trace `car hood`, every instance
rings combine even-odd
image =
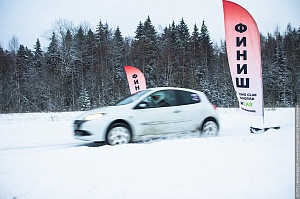
[[[127,107],[128,106],[122,105],[124,106],[110,106],[98,108],[87,111],[76,117],[76,120],[83,120],[86,116],[98,113],[110,113],[115,111],[119,111]]]

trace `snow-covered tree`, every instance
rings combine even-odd
[[[99,22],[94,32],[84,23],[77,27],[65,20],[56,21],[49,39],[50,43],[43,53],[39,39],[35,43],[32,51],[23,45],[19,45],[18,40],[14,35],[6,52],[0,45],[0,111],[5,112],[48,111],[67,111],[87,109],[112,104],[129,93],[123,65],[132,65],[137,67],[146,75],[147,87],[166,86],[188,87],[204,91],[212,102],[220,106],[230,107],[238,105],[229,70],[225,43],[222,39],[220,45],[211,41],[209,32],[204,20],[199,31],[196,23],[190,34],[188,26],[182,18],[177,25],[174,21],[163,29],[158,34],[148,15],[145,22],[138,22],[134,37],[123,37],[119,27],[114,31],[105,23]],[[294,106],[299,100],[300,86],[300,28],[293,28],[290,23],[282,34],[278,27],[273,34],[269,33],[265,36],[261,35],[262,64],[264,89],[264,101],[266,107],[283,106]]]
[[[177,27],[177,34],[176,39],[177,53],[178,51],[177,58],[178,62],[177,63],[177,67],[179,84],[183,87],[189,87],[191,83],[191,78],[189,75],[190,67],[190,61],[189,63],[190,57],[190,50],[189,46],[190,36],[189,30],[186,23],[185,23],[183,17]]]
[[[91,105],[90,96],[87,90],[85,88],[84,90],[80,92],[80,95],[78,101],[79,106],[81,111],[91,110],[89,109],[91,109]]]
[[[134,63],[136,63],[137,67],[140,67],[144,73],[147,83],[148,87],[155,87],[156,85],[157,77],[156,72],[158,53],[157,55],[158,49],[158,40],[157,33],[154,26],[152,24],[150,17],[148,16],[146,20],[143,24],[139,23],[139,24],[136,31],[135,39],[133,42],[134,53],[136,53]]]
[[[279,105],[282,106],[291,106],[290,101],[291,103],[291,87],[290,83],[291,79],[291,75],[290,71],[287,66],[286,61],[286,57],[285,52],[283,46],[283,39],[282,35],[278,32],[276,36],[276,57],[275,66],[277,69],[277,78],[276,85],[279,89]]]

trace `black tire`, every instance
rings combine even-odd
[[[204,121],[202,126],[201,129],[201,136],[204,137],[213,137],[217,136],[219,131],[219,127],[216,121],[212,119],[208,119]]]
[[[132,136],[130,128],[127,124],[123,123],[113,123],[108,129],[106,136],[106,140],[107,144],[111,145],[115,145],[126,144],[130,142]]]

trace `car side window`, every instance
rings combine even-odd
[[[187,91],[183,91],[180,90],[176,91],[178,104],[179,105],[186,105],[190,104],[199,103],[200,101],[200,96],[199,98],[198,94],[191,92]]]
[[[163,107],[176,106],[177,104],[176,95],[174,91],[172,90],[164,90],[162,91],[158,91],[152,94],[142,101],[142,103],[146,103],[147,104],[147,108],[154,108]]]

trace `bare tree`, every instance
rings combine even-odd
[[[9,49],[10,53],[15,55],[17,53],[19,46],[18,38],[14,35],[13,36],[9,42],[8,47],[8,51]]]

